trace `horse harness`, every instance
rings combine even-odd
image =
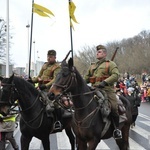
[[[98,104],[96,108],[81,120],[80,121],[75,118],[75,114],[73,117],[74,117],[74,121],[76,125],[77,126],[83,128],[89,128],[95,115],[98,113],[102,105],[102,102],[96,99],[98,99],[98,98],[96,94],[93,95],[93,96],[86,106],[79,108],[73,108],[76,110],[80,110],[84,109],[89,106],[92,102],[93,100],[97,100]],[[70,94],[66,94],[68,90],[72,85],[73,84],[77,83],[76,74],[74,72],[74,68],[72,73],[71,71],[71,75],[66,79],[67,82],[63,85],[61,85],[57,83],[58,84],[54,83],[53,85],[57,85],[56,86],[64,89],[62,93],[58,95],[57,95],[55,99],[58,101],[60,98],[61,100],[62,95],[67,95],[71,100],[74,96],[75,97],[82,95],[87,95],[93,93],[94,93],[99,89],[97,89],[93,91],[86,92],[81,94],[72,95]],[[88,125],[84,125],[88,119],[89,120],[90,120],[88,123],[89,123]],[[75,83],[73,82],[74,80],[75,82]],[[92,118],[91,120],[90,119],[91,118]]]
[[[40,100],[43,104],[43,106],[44,106],[44,103],[41,96],[39,95],[41,94],[38,94],[35,100],[31,106],[24,110],[21,109],[20,105],[18,105],[19,109],[19,111],[22,115],[22,119],[28,127],[35,129],[39,128],[41,126],[43,119],[44,113],[41,113],[44,111],[44,107],[43,107],[41,109],[39,112],[39,114],[34,118],[28,121],[24,120],[26,119],[24,118],[22,113],[26,111],[28,111],[35,105],[39,98]],[[20,98],[21,96],[19,92],[18,92],[17,88],[16,88],[14,83],[10,84],[6,83],[2,83],[1,86],[2,86],[1,91],[2,92],[3,92],[3,86],[10,86],[10,92],[8,102],[0,101],[0,104],[8,105],[11,106],[16,105],[15,103],[14,94],[16,92]],[[31,123],[37,119],[40,115],[41,114],[42,114],[40,122],[38,126],[36,124],[36,127],[33,127],[29,124]],[[2,93],[1,94],[2,97]],[[12,110],[11,108],[10,110]]]

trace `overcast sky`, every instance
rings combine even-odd
[[[79,24],[74,23],[75,30],[72,31],[73,35],[73,43],[74,51],[76,52],[86,45],[91,46],[100,44],[104,44],[108,42],[112,42],[118,40],[135,36],[143,30],[150,30],[150,0],[73,0],[76,6],[75,15],[77,20]],[[70,36],[69,17],[68,6],[68,0],[35,0],[35,3],[39,4],[50,9],[54,13],[55,17],[47,18],[49,17],[42,17],[34,13],[33,20],[33,40],[36,43],[32,45],[32,61],[34,61],[34,58],[42,61],[46,61],[47,53],[48,49],[55,49],[57,52],[57,60],[62,61],[70,49],[71,49]],[[9,0],[9,15],[10,25],[12,29],[9,32],[13,34],[12,45],[10,51],[16,67],[21,67],[25,66],[28,61],[28,30],[30,33],[30,28],[26,28],[26,24],[31,24],[31,12],[32,0]],[[6,4],[7,0],[0,0],[0,17],[6,20]],[[39,57],[41,58],[37,58],[37,50]]]

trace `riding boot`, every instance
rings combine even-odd
[[[113,132],[113,137],[116,139],[121,139],[122,137],[122,133],[120,129],[119,128],[119,115],[115,113],[115,114],[112,115],[112,117],[115,129]]]
[[[61,108],[56,108],[55,110],[56,122],[54,124],[54,130],[61,130],[62,128],[61,120],[62,120]]]

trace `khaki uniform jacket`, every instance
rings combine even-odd
[[[104,90],[114,91],[114,83],[118,81],[119,75],[119,71],[117,65],[112,61],[108,60],[107,61],[105,57],[104,59],[100,60],[95,63],[91,65],[86,75],[85,76],[85,81],[88,83],[90,83],[90,77],[95,77],[97,79],[103,78],[106,83],[107,81],[108,86],[105,86]],[[101,81],[100,80],[96,80],[98,81],[94,81],[96,82],[91,85],[96,86],[98,86],[99,85]]]
[[[56,77],[56,76],[60,70],[60,66],[59,63],[55,62],[54,64],[50,64],[47,62],[45,63],[44,64],[41,69],[38,76],[36,77],[34,77],[32,78],[33,82],[37,83],[38,81],[39,83],[39,78],[44,82],[41,84],[45,84],[49,89],[54,82]]]

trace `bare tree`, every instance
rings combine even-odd
[[[2,61],[4,61],[6,56],[6,49],[5,51],[6,43],[6,21],[5,23],[4,19],[0,19],[0,57]]]
[[[6,48],[7,36],[6,38],[7,34],[7,25],[5,20],[1,18],[0,19],[0,58],[2,62],[5,62],[6,60]],[[10,40],[9,41],[9,47],[10,49],[12,44]],[[9,39],[12,39],[12,32],[9,36]],[[10,60],[9,58],[10,61],[11,64],[12,62],[11,57]],[[10,57],[12,56],[9,54],[9,57]]]
[[[150,72],[150,66],[149,68],[150,61],[149,56],[150,58],[150,31],[144,31],[146,30],[142,31],[137,35],[131,38],[120,40],[122,41],[115,41],[107,43],[106,45],[108,52],[108,58],[111,59],[116,48],[117,47],[119,47],[119,49],[114,60],[118,66],[119,69],[121,73],[128,72],[129,72],[132,74],[141,74],[142,71],[145,71]],[[91,47],[86,45],[79,51],[78,52],[78,56],[76,53],[75,58],[75,64],[76,66],[83,75],[84,75],[91,63],[97,61],[95,56],[96,54],[96,50],[95,46],[91,46]]]

